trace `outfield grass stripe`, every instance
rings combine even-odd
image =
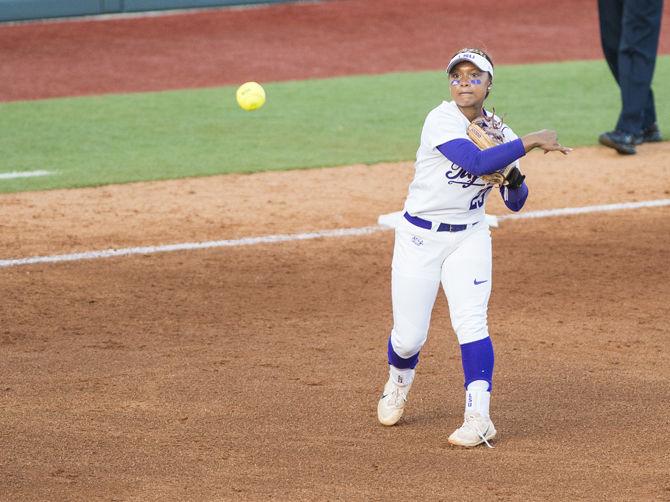
[[[16,172],[18,171],[0,173],[0,180],[35,177],[46,176],[53,174],[52,172],[43,170],[38,170],[36,171],[32,171]]]
[[[267,94],[267,104],[257,111],[245,112],[236,105],[235,86],[216,88],[0,103],[0,172],[21,168],[27,170],[48,168],[58,171],[59,176],[18,179],[0,184],[0,192],[62,188],[222,174],[404,161],[413,159],[418,147],[422,124],[427,113],[450,95],[445,71],[394,73],[263,84]],[[519,135],[543,128],[557,129],[562,143],[569,146],[594,145],[600,132],[613,129],[620,109],[619,90],[604,60],[497,66],[494,87],[486,106],[495,108]],[[656,85],[654,89],[660,128],[670,127],[670,85]],[[670,82],[670,56],[658,57],[654,81]]]
[[[388,231],[394,224],[388,223],[367,227],[336,229],[294,234],[281,234],[253,237],[231,240],[224,240],[171,244],[167,245],[125,248],[67,254],[0,260],[0,268],[4,268],[29,265],[89,260],[136,255],[146,255],[169,252],[198,250],[227,247],[232,247],[309,240],[321,238],[331,238],[367,235],[382,231]],[[670,206],[670,199],[659,199],[647,201],[544,210],[508,215],[498,216],[497,220],[544,218],[548,217],[565,216],[611,211],[636,209],[654,207]],[[399,220],[401,213],[397,212],[380,216],[380,220],[391,222]]]

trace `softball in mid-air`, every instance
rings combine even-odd
[[[247,111],[256,110],[264,105],[266,98],[265,92],[262,86],[256,82],[246,82],[239,87],[236,92],[236,98],[238,103],[241,108]]]

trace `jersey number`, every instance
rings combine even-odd
[[[484,188],[477,192],[477,193],[470,203],[470,210],[477,209],[484,205],[485,198],[487,193],[492,189],[492,186],[487,186],[489,187]]]

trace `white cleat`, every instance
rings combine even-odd
[[[411,385],[401,386],[396,385],[390,378],[385,384],[382,396],[378,404],[378,419],[380,423],[387,426],[391,426],[397,423],[403,414],[404,408]]]
[[[491,419],[478,413],[465,413],[465,419],[462,426],[449,436],[448,442],[454,445],[466,447],[473,447],[485,443],[490,448],[494,448],[489,444],[489,440],[494,438],[497,432]]]

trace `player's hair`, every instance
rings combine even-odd
[[[491,58],[488,53],[481,49],[477,48],[462,48],[453,55],[452,58],[459,54],[467,52],[471,52],[479,55],[487,59],[493,68],[494,64]],[[494,76],[490,75],[491,82],[493,81],[493,77]],[[486,96],[487,98],[490,92],[487,90]]]

